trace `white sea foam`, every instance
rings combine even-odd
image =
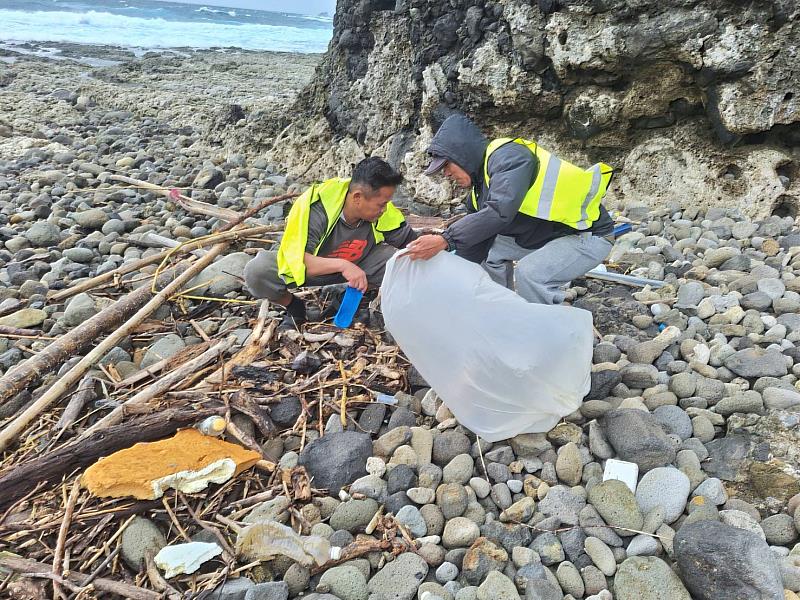
[[[332,31],[325,28],[308,28],[250,23],[220,23],[197,21],[179,21],[118,15],[101,11],[76,12],[56,11],[25,11],[0,9],[0,40],[39,41],[54,41],[152,48],[186,47],[197,48],[220,47],[236,47],[245,49],[299,52],[325,52]]]

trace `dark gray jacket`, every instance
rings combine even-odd
[[[446,119],[434,137],[428,149],[429,154],[446,158],[459,166],[470,174],[478,201],[478,211],[472,205],[471,194],[465,199],[469,213],[446,229],[443,235],[452,249],[459,255],[475,262],[483,262],[496,235],[512,236],[518,245],[528,249],[536,249],[557,238],[567,235],[576,235],[579,231],[563,224],[544,220],[519,213],[519,209],[538,172],[539,160],[525,145],[510,143],[502,146],[493,152],[488,161],[490,185],[486,186],[483,172],[485,155],[489,142],[476,126],[464,115],[452,115]],[[613,233],[613,222],[605,208],[601,206],[600,216],[589,231],[596,235],[604,236]]]

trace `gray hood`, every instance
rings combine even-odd
[[[483,167],[484,154],[488,145],[488,140],[471,120],[462,115],[450,115],[442,124],[433,138],[427,152],[433,156],[445,158],[455,163],[471,175],[474,181],[481,181],[480,177]]]

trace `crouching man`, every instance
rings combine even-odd
[[[343,283],[363,291],[381,286],[386,263],[395,252],[418,237],[400,212],[390,201],[402,178],[387,162],[375,156],[363,160],[355,166],[351,178],[334,178],[312,186],[296,200],[286,220],[285,233],[277,251],[262,251],[246,265],[244,273],[246,286],[255,297],[265,298],[286,308],[286,314],[280,328],[284,329],[302,324],[306,319],[306,308],[302,300],[289,291],[304,286],[322,286]]]

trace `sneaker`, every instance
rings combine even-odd
[[[355,315],[353,321],[355,323],[361,323],[368,326],[370,323],[370,313],[369,309],[366,305],[362,305],[358,310]]]
[[[287,313],[286,313],[277,328],[277,332],[280,333],[286,331],[297,330],[299,331],[301,325],[307,321],[303,318],[297,318]]]
[[[324,290],[321,296],[322,308],[320,316],[320,320],[332,319],[337,313],[346,289],[346,286],[340,285],[330,286]]]

